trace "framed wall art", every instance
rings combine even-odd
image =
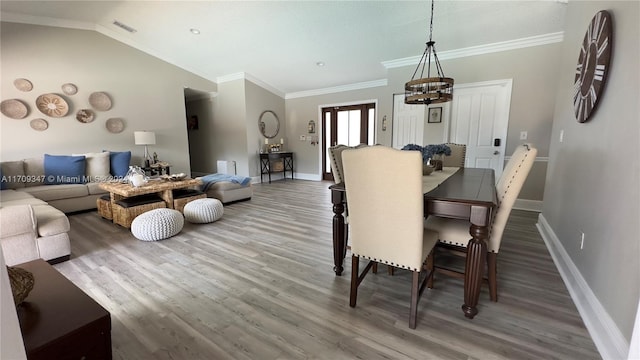
[[[433,108],[429,108],[428,117],[428,123],[441,123],[442,121],[442,107],[431,107]]]

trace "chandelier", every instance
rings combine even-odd
[[[432,0],[431,9],[431,16],[429,34],[429,40],[426,44],[426,48],[418,64],[410,81],[405,84],[405,104],[421,104],[428,105],[434,103],[444,103],[452,100],[452,93],[454,80],[445,76],[437,56],[435,46],[435,41],[432,40],[433,24],[434,0]],[[431,77],[431,69],[432,57],[437,72],[437,76]],[[424,73],[425,68],[428,70],[425,78]],[[416,79],[419,69],[420,71],[420,77]]]

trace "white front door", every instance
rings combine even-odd
[[[451,106],[450,141],[454,143],[467,144],[465,167],[480,168],[494,168],[497,182],[502,172],[504,163],[512,84],[512,80],[508,79],[455,86]]]
[[[399,149],[408,144],[415,144],[423,146],[424,126],[425,119],[424,117],[426,105],[412,105],[404,103],[404,93],[400,94],[394,94],[392,137],[392,147]]]

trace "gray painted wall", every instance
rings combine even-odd
[[[216,91],[216,84],[93,31],[78,30],[1,22],[1,91],[3,100],[14,98],[21,99],[29,105],[30,111],[25,119],[15,120],[2,115],[0,126],[0,155],[3,160],[14,160],[51,154],[65,154],[91,152],[106,150],[131,150],[136,157],[133,161],[140,164],[144,148],[134,145],[133,132],[137,130],[155,130],[157,144],[149,147],[150,152],[157,152],[159,159],[171,163],[173,172],[189,172],[188,148],[183,88],[187,86],[212,91]],[[39,112],[35,106],[35,100],[40,94],[51,93],[62,94],[61,85],[68,82],[74,83],[79,89],[76,95],[64,96],[71,108],[67,116],[60,118],[51,118]],[[89,108],[88,97],[94,91],[106,91],[112,99],[112,108],[105,112],[96,111],[95,121],[87,124],[81,123],[74,118],[78,109]],[[126,124],[124,131],[118,134],[109,133],[105,127],[105,121],[112,117],[122,117]],[[20,92],[14,86],[12,81],[17,78],[27,78],[35,85],[31,92]],[[49,123],[49,129],[39,132],[30,128],[29,122],[36,118],[45,118]]]
[[[570,0],[566,20],[565,45],[561,51],[557,84],[555,110],[544,201],[542,214],[549,224],[595,295],[627,339],[630,339],[640,293],[640,247],[639,243],[640,223],[640,161],[638,157],[640,150],[640,101],[640,62],[639,36],[640,32],[640,3],[636,1],[574,2]],[[574,117],[572,91],[576,64],[581,43],[588,24],[596,12],[605,9],[612,13],[614,28],[614,44],[611,67],[604,94],[595,113],[587,123],[579,124]],[[580,232],[586,233],[584,249],[580,250]],[[560,131],[564,131],[564,141],[559,143]]]
[[[259,177],[258,158],[260,145],[264,145],[264,137],[258,132],[258,120],[261,113],[266,110],[273,110],[278,116],[281,123],[280,130],[276,138],[268,140],[270,143],[279,142],[281,137],[286,139],[285,133],[286,125],[284,121],[284,99],[257,85],[250,81],[242,79],[222,83],[218,86],[219,94],[213,101],[214,116],[212,129],[209,134],[212,148],[210,158],[214,163],[218,160],[236,161],[237,175]]]
[[[264,144],[265,139],[259,131],[258,124],[259,118],[263,111],[270,110],[276,114],[280,122],[280,128],[278,134],[273,138],[268,140],[269,144],[280,143],[280,139],[283,139],[286,151],[289,141],[286,135],[287,126],[285,120],[285,102],[283,98],[257,85],[250,81],[245,81],[247,109],[246,112],[247,116],[246,120],[247,130],[247,150],[249,174],[252,176],[260,176],[259,159],[259,153],[260,149]],[[278,179],[281,174],[274,174],[273,178]]]

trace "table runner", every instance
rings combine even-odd
[[[423,184],[422,188],[424,194],[434,189],[452,175],[459,170],[459,167],[443,167],[443,171],[434,171],[429,175],[423,176]]]

